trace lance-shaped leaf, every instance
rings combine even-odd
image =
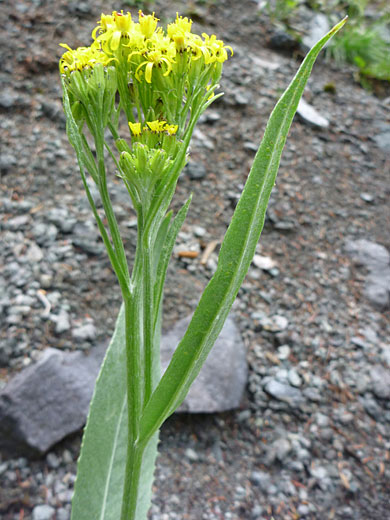
[[[251,262],[264,224],[265,214],[271,192],[274,185],[283,149],[294,115],[315,61],[321,49],[326,43],[345,23],[346,18],[338,24],[311,49],[301,65],[296,75],[275,107],[271,115],[244,189],[223,242],[220,253],[216,272],[205,289],[187,331],[178,346],[164,375],[152,395],[142,415],[140,433],[141,442],[147,440],[161,425],[166,418],[180,405],[201,368],[217,337],[229,312]]]
[[[121,518],[122,499],[125,475],[125,465],[128,442],[128,425],[126,375],[125,324],[123,307],[118,316],[115,331],[107,351],[96,385],[83,438],[72,505],[72,520],[117,520]],[[143,452],[140,479],[136,484],[138,489],[137,520],[145,520],[150,504],[152,482],[157,452],[157,433],[148,443]]]

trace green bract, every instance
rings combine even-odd
[[[60,61],[68,137],[76,152],[84,187],[122,292],[123,306],[97,382],[83,439],[72,511],[72,520],[145,520],[149,507],[159,429],[166,418],[180,405],[218,336],[250,264],[263,226],[266,209],[289,128],[315,60],[322,47],[345,22],[341,22],[311,50],[272,113],[245,187],[222,245],[217,270],[205,290],[186,333],[179,344],[163,377],[161,377],[159,345],[164,282],[169,261],[176,238],[188,211],[190,198],[175,216],[168,210],[180,173],[185,165],[188,147],[196,123],[202,113],[220,94],[214,95],[229,48],[214,36],[199,36],[191,32],[192,21],[178,16],[165,32],[157,26],[157,17],[140,13],[138,23],[134,22],[130,14],[114,12],[103,16],[92,34],[92,46],[73,50],[68,47]],[[130,271],[120,232],[113,209],[107,183],[106,156],[113,159],[137,213],[138,239],[133,267]],[[88,173],[97,185],[107,224],[101,219],[87,181]]]

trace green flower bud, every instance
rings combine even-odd
[[[120,156],[119,161],[119,165],[124,176],[127,181],[133,183],[137,180],[138,174],[133,155],[125,151],[123,151]]]
[[[154,179],[156,180],[160,179],[163,175],[167,159],[167,154],[164,150],[158,149],[152,152],[149,163],[150,165],[150,169]]]
[[[149,172],[148,167],[148,155],[149,149],[147,146],[137,142],[134,146],[135,163],[138,174],[142,179],[142,177],[146,178]]]
[[[121,139],[117,139],[115,142],[117,148],[120,153],[125,152],[126,152],[129,154],[131,154],[131,150],[126,140],[120,138]]]
[[[84,122],[86,117],[85,110],[81,102],[77,101],[73,103],[71,108],[73,117],[77,123],[82,125]]]

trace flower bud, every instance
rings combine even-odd
[[[128,144],[125,139],[120,139],[122,138],[118,139],[115,142],[117,148],[120,153],[125,152],[126,152],[129,154],[131,154],[131,150]]]
[[[119,165],[126,179],[131,182],[135,181],[137,177],[137,170],[134,161],[134,157],[129,152],[123,151],[120,156]]]
[[[166,162],[167,158],[167,155],[165,151],[160,149],[156,149],[151,155],[150,161],[149,161],[151,173],[156,181],[157,180],[160,179],[163,175]]]

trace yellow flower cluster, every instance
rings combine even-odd
[[[62,56],[60,60],[60,71],[62,74],[66,72],[80,71],[88,67],[92,68],[95,64],[99,63],[103,65],[107,65],[114,59],[102,51],[100,43],[95,40],[90,47],[80,47],[74,50],[71,49],[67,44],[61,43],[60,45],[68,50]]]
[[[81,129],[85,123],[92,135],[101,134],[101,126],[108,128],[115,140],[118,152],[127,158],[119,162],[134,181],[136,176],[135,171],[144,172],[140,177],[150,176],[157,180],[157,165],[163,173],[177,156],[183,165],[195,123],[206,108],[222,94],[215,94],[222,71],[223,63],[233,51],[214,35],[192,33],[192,21],[186,17],[179,16],[163,30],[158,24],[159,20],[154,14],[146,15],[139,11],[138,21],[134,21],[130,13],[114,11],[111,15],[102,14],[96,28],[92,31],[92,45],[72,50],[67,44],[61,44],[66,50],[60,61],[60,69],[64,86],[68,93],[73,115]],[[125,115],[132,143],[128,146],[120,136],[121,113]]]
[[[147,120],[145,127],[141,128],[141,123],[135,123],[129,122],[129,127],[133,136],[137,137],[141,136],[142,130],[147,131],[151,131],[156,134],[166,132],[170,136],[175,135],[178,129],[178,125],[169,124],[165,121],[157,120],[148,122]]]
[[[191,32],[192,21],[185,17],[177,16],[175,21],[167,26],[167,35],[162,28],[157,26],[159,20],[153,15],[145,15],[139,10],[139,22],[134,22],[130,13],[126,13],[114,11],[111,16],[102,14],[97,27],[92,31],[93,44],[89,47],[83,47],[73,50],[65,44],[60,44],[68,50],[60,60],[60,73],[70,72],[88,67],[92,68],[98,63],[105,65],[111,62],[122,63],[125,58],[130,70],[135,65],[134,75],[139,82],[144,78],[147,83],[151,83],[153,70],[157,68],[163,70],[163,76],[169,75],[177,66],[178,56],[187,53],[194,62],[203,57],[205,66],[215,63],[223,63],[228,57],[227,50],[233,53],[231,47],[225,46],[222,40],[218,40],[214,34],[210,36],[204,33],[200,36]]]

